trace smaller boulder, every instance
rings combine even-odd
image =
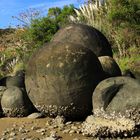
[[[99,60],[105,73],[107,77],[112,77],[121,76],[121,71],[118,65],[114,59],[112,57],[108,56],[102,56],[97,58],[99,59]]]
[[[25,90],[12,86],[14,87],[10,87],[4,91],[1,101],[2,110],[3,110],[5,116],[12,117],[19,117],[26,116],[33,112],[34,110],[34,108],[28,97],[26,92],[25,91]]]
[[[25,77],[25,73],[22,69],[21,71],[17,71],[15,75],[13,76],[11,76],[7,77],[6,82],[6,86],[9,87],[14,86],[22,88],[25,88],[25,83],[24,85]]]
[[[113,115],[120,115],[134,120],[138,123],[140,123],[140,85],[138,81],[132,78],[128,77],[123,77],[123,76],[121,77],[114,77],[106,79],[99,83],[95,89],[93,93],[92,101],[93,107],[93,113],[96,114],[103,110],[104,111],[108,114]]]

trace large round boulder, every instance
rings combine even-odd
[[[94,28],[90,26],[81,24],[70,24],[64,28],[60,29],[54,36],[51,41],[57,41],[66,42],[70,42],[83,45],[83,46],[88,48],[92,50],[96,55],[97,56],[111,56],[111,58],[113,54],[112,51],[111,46],[106,38],[101,32]]]
[[[107,77],[110,77],[121,76],[121,71],[118,65],[114,59],[112,57],[108,56],[102,56],[97,58],[99,59],[99,60],[105,73]]]
[[[97,112],[104,111],[108,114],[120,114],[125,116],[128,117],[136,119],[140,122],[140,85],[138,81],[132,78],[128,77],[123,77],[114,77],[106,79],[99,83],[93,93],[93,111],[95,115]]]
[[[2,97],[1,102],[2,109],[4,113],[5,116],[12,117],[19,117],[26,116],[33,112],[34,110],[34,108],[28,97],[26,92],[24,92],[26,91],[17,87],[12,86],[12,87],[7,88],[4,92]]]
[[[93,91],[96,86],[103,78],[103,71],[100,63],[98,59],[94,53],[90,50],[82,46],[77,44],[69,43],[51,42],[36,52],[29,61],[26,71],[25,82],[27,92],[31,100],[38,110],[44,112],[48,115],[53,116],[62,115],[71,119],[74,119],[84,117],[91,113],[92,107],[92,95]]]

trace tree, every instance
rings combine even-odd
[[[53,19],[57,19],[57,18],[61,13],[61,8],[57,7],[53,7],[55,8],[49,8],[48,13],[48,17]]]
[[[71,15],[75,15],[74,6],[72,5],[68,5],[70,6],[64,6],[62,9],[57,7],[51,8],[48,10],[48,15],[47,16],[52,19],[59,24],[60,27],[66,25],[64,24],[68,24],[70,22],[69,17]]]
[[[53,20],[47,17],[43,17],[45,18],[36,19],[32,21],[30,26],[26,33],[26,39],[30,42],[32,42],[33,46],[38,47],[42,45],[46,42],[49,42],[50,41],[52,36],[56,33],[59,28],[58,23],[57,23]]]
[[[13,16],[11,17],[19,21],[20,22],[22,27],[29,27],[31,23],[31,21],[40,17],[41,13],[41,11],[37,9],[33,8],[30,8],[28,9],[24,12],[19,13],[19,15],[17,16]]]

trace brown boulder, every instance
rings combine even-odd
[[[85,117],[91,113],[92,107],[92,95],[93,91],[96,86],[103,78],[103,71],[99,61],[92,51],[80,45],[69,43],[63,43],[53,42],[46,45],[34,54],[32,58],[29,61],[26,71],[25,81],[27,92],[31,100],[38,110],[46,113],[47,115],[52,116],[62,115],[71,119],[75,119]]]
[[[97,56],[111,56],[112,58],[113,54],[112,51],[111,46],[106,38],[101,32],[96,29],[92,27],[87,25],[77,24],[73,24],[66,26],[67,27],[61,29],[56,33],[52,39],[52,41],[70,42],[83,45],[83,46],[88,48],[93,51],[96,55]]]

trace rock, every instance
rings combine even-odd
[[[50,136],[43,139],[41,140],[61,140],[61,137],[57,135],[57,132],[55,131],[51,131],[50,134]]]
[[[90,26],[81,24],[73,24],[66,26],[66,27],[59,30],[54,36],[51,41],[66,42],[64,43],[70,42],[83,45],[85,47],[87,47],[93,51],[96,55],[97,56],[111,56],[112,58],[113,54],[112,51],[111,46],[106,38],[101,32],[94,28]]]
[[[38,130],[42,128],[36,126],[32,126],[31,129],[32,130]]]
[[[25,88],[25,83],[24,82],[25,78],[25,74],[24,70],[19,70],[21,71],[17,71],[15,75],[16,76],[11,76],[7,77],[6,82],[6,86],[9,87],[14,86],[22,88]]]
[[[0,79],[0,86],[6,86],[6,81],[7,77],[4,77]]]
[[[38,133],[46,132],[46,129],[42,128],[35,131]]]
[[[79,138],[75,138],[72,140],[81,140]]]
[[[34,108],[31,103],[28,97],[26,92],[24,90],[17,87],[9,87],[4,93],[2,97],[1,102],[2,109],[5,115],[9,117],[16,117],[27,116],[30,112],[31,114],[33,110],[34,112]]]
[[[131,72],[132,71],[128,69],[124,71],[123,71],[122,75],[125,76],[130,77],[136,79],[135,75]]]
[[[64,124],[68,125],[73,124],[71,123],[73,122],[69,121]]]
[[[66,120],[63,116],[57,116],[52,122],[54,126],[56,126],[60,128],[63,128],[64,126],[64,124]]]
[[[36,112],[34,113],[33,113],[28,116],[27,117],[27,118],[34,119],[45,117],[44,116],[42,113]]]
[[[134,136],[135,131],[137,131],[136,127],[135,122],[129,119],[123,118],[116,118],[110,119],[112,118],[107,119],[107,118],[98,117],[91,115],[92,116],[88,116],[86,120],[83,122],[82,127],[82,134],[88,136],[99,137],[97,136],[102,137],[110,137],[112,138],[121,137],[121,138]]]
[[[107,113],[110,114],[114,112],[117,116],[117,114],[126,116],[127,118],[131,118],[137,122],[140,122],[140,113],[139,115],[140,109],[140,85],[137,80],[134,79],[129,77],[112,77],[114,78],[109,78],[99,83],[94,91],[93,96],[93,110],[94,114],[99,114],[95,112],[97,112],[101,110],[103,110]]]
[[[11,136],[13,136],[11,137],[18,135],[14,132],[12,132],[8,135]]]
[[[5,90],[6,90],[6,87],[4,86],[0,86],[0,118],[3,114],[3,113],[1,105],[1,99]]]
[[[31,100],[38,110],[50,116],[54,117],[58,115],[63,116],[69,119],[78,119],[84,118],[91,113],[92,107],[92,99],[91,101],[93,91],[96,86],[103,78],[103,71],[100,63],[98,59],[92,51],[80,45],[76,44],[69,43],[51,42],[36,52],[30,60],[27,66],[26,72],[25,81],[27,92]]]
[[[108,56],[102,56],[97,58],[99,59],[99,60],[106,75],[106,76],[110,77],[121,76],[121,71],[118,65],[112,57]]]

